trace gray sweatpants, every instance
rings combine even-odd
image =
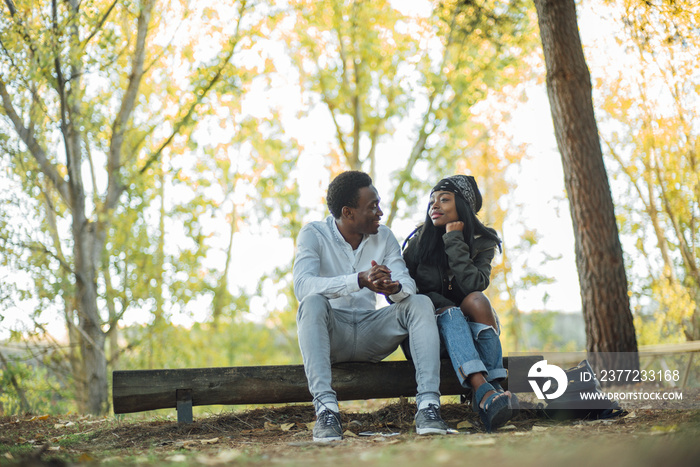
[[[298,337],[310,393],[317,413],[324,404],[337,403],[336,393],[331,386],[331,365],[335,363],[353,361],[379,362],[393,352],[410,335],[410,350],[416,370],[417,393],[416,401],[419,405],[423,399],[439,401],[440,345],[433,305],[428,297],[421,295],[412,295],[399,302],[377,310],[355,311],[333,309],[328,299],[321,295],[309,295],[301,301],[297,315]]]

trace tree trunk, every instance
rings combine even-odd
[[[83,93],[81,81],[83,73],[83,65],[78,58],[79,54],[68,55],[65,69],[69,70],[68,76],[64,74],[63,56],[57,54],[54,59],[54,63],[61,108],[61,130],[65,146],[72,221],[72,231],[77,310],[79,317],[80,347],[85,379],[87,412],[98,415],[105,414],[109,409],[107,375],[107,361],[105,353],[105,334],[102,329],[102,322],[97,302],[97,270],[103,243],[99,241],[103,236],[95,223],[90,222],[86,214],[86,194],[82,174],[84,158],[80,122]],[[67,30],[71,48],[77,48],[80,43],[80,35],[77,22],[71,22]],[[79,15],[80,3],[76,0],[70,0],[68,9],[75,15]],[[54,25],[57,27],[58,8],[57,3],[53,2]]]
[[[100,316],[97,302],[96,259],[94,253],[96,241],[94,227],[79,210],[73,209],[74,262],[79,316],[79,326],[82,360],[85,378],[85,386],[87,390],[86,409],[90,414],[105,414],[109,409],[107,375],[107,361],[105,353],[105,335],[101,326],[102,320]]]
[[[597,127],[593,109],[590,76],[585,60],[579,35],[574,0],[535,0],[547,72],[547,87],[558,147],[561,154],[575,237],[576,258],[587,337],[587,351],[592,352],[637,352],[637,343],[629,301],[625,269],[609,184],[603,161]],[[623,365],[638,368],[638,358]]]

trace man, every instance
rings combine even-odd
[[[336,392],[331,388],[331,364],[352,361],[378,362],[393,352],[406,337],[410,337],[410,350],[416,368],[417,392],[416,430],[418,434],[446,434],[447,428],[439,413],[439,337],[432,304],[427,297],[415,294],[416,288],[403,260],[398,243],[389,228],[379,224],[383,213],[379,207],[380,199],[369,175],[354,170],[340,174],[328,186],[327,201],[331,214],[326,220],[309,223],[299,233],[293,274],[295,295],[300,302],[297,318],[298,336],[305,370],[317,417],[313,433],[314,441],[331,441],[343,439]],[[376,310],[376,294],[385,295],[392,304]]]

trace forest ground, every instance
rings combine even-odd
[[[626,414],[613,419],[592,421],[575,420],[554,421],[543,416],[528,396],[521,395],[523,410],[505,427],[492,434],[484,432],[477,415],[465,404],[447,401],[442,408],[442,416],[457,433],[445,436],[417,436],[413,425],[414,405],[404,400],[341,403],[345,440],[322,445],[312,441],[313,409],[309,404],[266,407],[235,411],[228,407],[218,414],[195,415],[194,424],[177,424],[173,414],[155,417],[151,414],[106,417],[29,415],[0,417],[0,466],[138,465],[143,466],[273,465],[388,465],[405,467],[423,465],[453,465],[474,462],[490,465],[549,466],[608,465],[620,466],[673,465],[700,465],[700,388],[685,388],[683,392],[683,409],[670,409],[665,401],[649,401],[621,404]]]

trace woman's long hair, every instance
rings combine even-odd
[[[417,255],[420,261],[426,264],[437,265],[447,265],[447,259],[444,243],[442,236],[446,233],[446,227],[435,227],[430,216],[430,204],[426,213],[426,219],[423,224],[417,229],[419,237],[418,240],[418,250]],[[484,236],[491,239],[496,242],[500,251],[501,245],[501,241],[494,229],[487,227],[479,220],[474,212],[466,201],[461,196],[455,195],[455,204],[459,220],[464,223],[463,234],[465,242],[467,243],[471,252],[473,252],[473,242],[476,235]],[[480,207],[481,199],[476,205]]]

